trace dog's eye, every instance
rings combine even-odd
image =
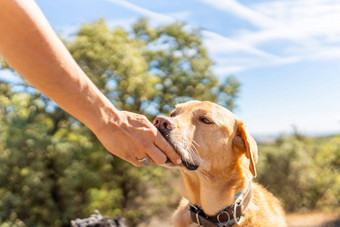
[[[213,124],[213,122],[209,119],[205,117],[200,117],[200,121],[206,124]]]
[[[169,116],[172,118],[176,116],[175,112],[172,112],[172,114],[171,112]]]

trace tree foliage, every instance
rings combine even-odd
[[[160,167],[136,168],[105,151],[93,134],[85,127],[25,82],[17,83],[0,82],[0,222],[4,226],[69,226],[70,220],[80,217],[87,217],[96,209],[108,216],[119,214],[126,218],[132,226],[149,221],[150,217],[165,214],[169,207],[175,208],[179,198],[177,183],[177,173]],[[90,78],[118,108],[147,115],[150,119],[159,114],[167,114],[176,103],[192,99],[208,100],[222,104],[231,110],[239,92],[239,83],[235,78],[229,77],[224,81],[219,81],[211,71],[212,63],[202,43],[199,31],[180,23],[176,23],[155,28],[148,25],[147,20],[141,18],[129,32],[121,28],[109,29],[104,20],[82,26],[73,41],[67,42],[67,46],[78,63]],[[258,180],[277,196],[283,203],[287,211],[302,211],[316,209],[329,209],[340,206],[340,136],[311,139],[296,132],[293,136],[283,136],[273,143],[259,145]],[[2,59],[1,62],[2,70],[9,67]]]
[[[269,144],[263,144],[259,146],[260,156],[258,167],[259,176],[258,181],[264,185],[282,201],[285,208],[288,212],[327,209],[339,207],[340,203],[340,136],[325,137],[319,138],[308,138],[296,133],[291,136],[281,136],[275,143]]]
[[[107,96],[119,108],[138,112],[152,117],[160,113],[167,113],[176,103],[194,99],[208,100],[222,104],[230,109],[234,107],[234,102],[239,90],[239,83],[235,78],[229,77],[222,83],[218,83],[217,77],[210,72],[212,63],[203,44],[198,30],[190,30],[183,24],[177,23],[157,28],[149,27],[146,19],[140,19],[133,27],[133,31],[129,33],[120,28],[111,31],[103,20],[82,27],[78,33],[76,40],[68,45],[69,49],[79,64],[94,82]]]
[[[20,84],[1,82],[0,87],[0,221],[9,225],[48,226],[68,226],[71,219],[88,216],[94,209],[98,209],[105,215],[121,214],[132,224],[148,221],[149,217],[162,213],[165,206],[174,206],[177,202],[176,187],[169,187],[177,173],[156,166],[151,168],[136,168],[106,152],[90,131],[44,96],[24,82]],[[229,77],[225,82],[219,82],[210,69],[212,64],[202,43],[199,31],[190,29],[183,24],[177,23],[155,28],[149,26],[144,18],[135,24],[130,32],[118,28],[110,30],[103,20],[82,26],[73,41],[67,43],[68,48],[76,60],[89,77],[118,108],[147,115],[150,119],[159,114],[166,114],[178,102],[194,99],[207,100],[219,103],[230,108],[234,108],[234,102],[239,90],[239,84],[235,78]],[[3,68],[8,66],[2,62]]]

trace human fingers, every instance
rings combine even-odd
[[[113,151],[109,149],[107,150],[114,155],[131,164],[137,167],[142,167],[143,165],[142,163],[137,160],[141,159],[143,158],[138,158],[134,155],[130,155],[126,153],[128,152],[118,153],[115,151]]]
[[[156,153],[155,155],[153,149],[147,145],[143,143],[139,144],[140,145],[129,147],[129,148],[126,152],[122,152],[124,153],[122,159],[132,164],[137,167],[148,166],[150,166],[154,164],[154,159],[162,161],[163,156],[159,157]],[[163,155],[162,152],[158,151]]]
[[[154,142],[157,147],[164,152],[165,155],[170,159],[172,163],[176,165],[180,165],[182,163],[180,155],[178,154],[170,144],[162,135],[157,129],[157,134]]]
[[[136,158],[132,158],[130,159],[124,160],[132,164],[137,167],[143,167],[144,165],[140,162],[137,160],[141,160]]]
[[[155,163],[160,164],[164,164],[166,162],[167,158],[167,157],[159,148],[154,145],[149,147],[148,148],[146,152],[147,154]]]
[[[151,142],[152,145],[148,144],[149,145],[144,144],[144,149],[141,149],[140,152],[148,154],[156,164],[164,164],[168,157],[175,165],[176,163],[181,164],[181,158],[175,151],[172,147],[164,138],[161,134],[149,120],[145,116],[137,114],[131,113],[126,113],[130,115],[128,116],[133,116],[133,121],[130,121],[131,125],[137,128],[143,128],[143,141],[148,140],[148,143]],[[137,135],[142,137],[141,134]]]

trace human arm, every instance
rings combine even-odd
[[[142,166],[137,160],[149,156],[158,164],[164,163],[167,156],[174,163],[180,160],[179,156],[151,123],[142,115],[117,110],[113,105],[96,87],[80,68],[51,27],[35,2],[31,0],[0,0],[0,53],[11,66],[32,85],[56,102],[59,106],[82,122],[92,130],[108,151],[137,166]]]

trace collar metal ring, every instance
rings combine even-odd
[[[217,221],[218,221],[220,225],[224,226],[226,223],[223,224],[220,220],[220,215],[225,213],[226,214],[228,215],[228,219],[227,224],[230,220],[230,216],[229,213],[225,211],[221,211],[217,216]]]

